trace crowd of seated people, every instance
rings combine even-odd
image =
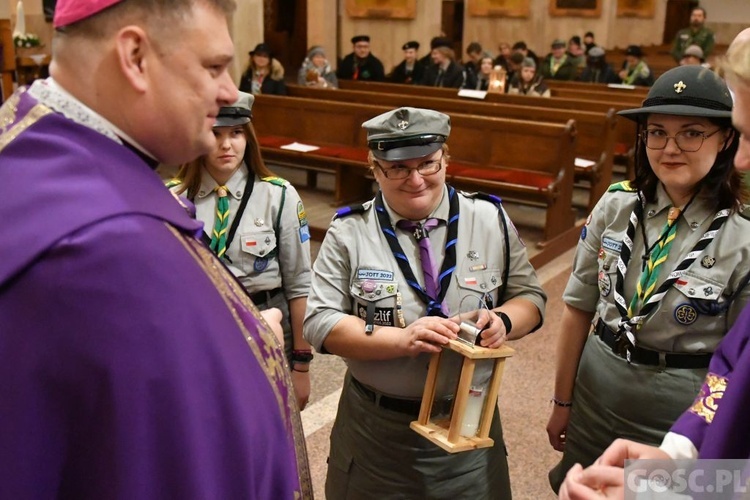
[[[655,77],[640,45],[629,45],[624,52],[624,59],[616,70],[608,59],[605,48],[596,44],[594,34],[589,31],[582,37],[574,34],[566,41],[561,38],[554,39],[546,56],[540,57],[522,40],[511,44],[503,42],[498,45],[498,53],[496,57],[476,41],[468,44],[464,61],[457,57],[454,41],[442,36],[434,37],[430,42],[428,52],[420,57],[420,42],[412,40],[402,44],[403,58],[386,73],[383,63],[371,52],[369,35],[357,35],[352,38],[352,52],[340,59],[335,70],[322,46],[312,46],[297,73],[297,84],[323,88],[338,88],[338,80],[370,81],[488,91],[493,72],[505,76],[505,86],[501,91],[530,95],[549,96],[550,90],[543,82],[547,80],[578,81],[588,83],[621,84],[651,87]],[[260,42],[250,53],[248,64],[239,82],[239,89],[254,94],[286,94],[285,71],[280,62],[274,58],[268,45]],[[697,42],[682,50],[679,65],[702,65],[708,68],[705,51]],[[530,79],[523,79],[524,68],[527,77],[533,73]]]

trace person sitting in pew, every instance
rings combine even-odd
[[[495,67],[498,65],[504,68],[507,72],[509,68],[509,61],[513,51],[508,43],[499,43],[499,50],[500,52],[497,58],[495,58],[494,63]]]
[[[418,41],[410,41],[405,43],[402,47],[404,55],[404,60],[393,68],[390,74],[387,76],[387,80],[393,83],[410,84],[415,84],[420,83],[424,75],[425,66],[419,63],[418,56],[418,52],[420,45]]]
[[[433,64],[426,69],[422,84],[426,86],[455,88],[457,89],[462,87],[466,79],[466,74],[464,68],[455,61],[455,54],[452,48],[443,42],[433,49],[431,53]]]
[[[585,53],[588,55],[589,52],[592,48],[597,46],[595,41],[595,37],[593,32],[589,31],[585,33],[583,40],[585,49]]]
[[[619,83],[620,79],[610,64],[606,62],[606,54],[603,48],[597,46],[590,49],[587,56],[587,64],[579,78],[579,81],[591,83]]]
[[[566,52],[566,44],[564,40],[560,39],[555,39],[551,45],[551,51],[541,63],[541,74],[545,79],[564,80],[574,80],[577,76],[578,69]]]
[[[629,45],[624,53],[626,58],[618,75],[623,84],[643,86],[651,86],[654,82],[654,78],[651,70],[643,58],[643,52],[639,45]]]
[[[246,69],[241,78],[239,86],[240,91],[250,93],[254,95],[262,94],[287,95],[286,85],[284,81],[284,69],[280,62],[273,57],[269,46],[264,43],[260,43],[249,54],[250,58]]]
[[[523,41],[518,41],[513,45],[512,50],[513,53],[518,52],[522,53],[524,57],[529,57],[533,59],[537,63],[539,63],[540,59],[538,55],[532,50],[528,48],[527,44]]]
[[[684,52],[683,56],[678,64],[682,66],[687,65],[701,65],[705,67],[711,67],[707,63],[706,65],[703,51],[700,46],[696,45],[690,45]]]
[[[536,65],[533,59],[527,57],[522,61],[520,72],[516,73],[510,83],[508,91],[509,94],[516,94],[539,97],[543,97],[550,98],[551,94],[550,90],[544,82],[542,76],[536,73]]]
[[[345,80],[371,81],[380,82],[385,81],[385,74],[383,65],[381,61],[370,52],[370,37],[367,35],[358,35],[351,38],[351,42],[353,46],[353,52],[344,57],[338,67],[337,74],[337,78]]]
[[[486,91],[489,87],[490,79],[494,65],[492,56],[485,55],[479,62],[477,75],[476,73],[471,80],[467,73],[467,80],[465,83],[463,88]]]
[[[566,54],[572,63],[578,68],[582,68],[586,66],[587,61],[585,52],[582,47],[582,43],[580,37],[576,35],[571,37],[568,42],[568,46]]]
[[[298,84],[312,87],[325,88],[338,88],[338,81],[335,72],[331,67],[326,57],[324,49],[320,46],[313,46],[309,51],[298,73]]]

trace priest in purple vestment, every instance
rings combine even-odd
[[[625,491],[623,465],[625,460],[644,459],[750,459],[750,307],[746,307],[714,353],[704,383],[694,402],[674,424],[659,448],[625,440],[616,440],[604,453],[594,465],[586,469],[577,464],[568,473],[560,491],[560,499],[623,498]],[[730,46],[723,64],[727,80],[735,98],[732,116],[734,126],[742,135],[734,166],[743,171],[750,171],[750,27],[739,34]]]
[[[238,93],[227,71],[234,52],[226,21],[234,8],[234,0],[57,0],[51,78],[20,89],[0,109],[0,385],[0,498],[151,499],[310,499],[312,492],[301,424],[282,348],[264,319],[229,272],[196,237],[203,228],[169,192],[153,170],[157,163],[180,164],[208,152],[215,142],[211,129],[220,107],[235,102]]]

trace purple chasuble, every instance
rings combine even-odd
[[[694,403],[673,425],[671,432],[686,436],[699,451],[699,459],[750,459],[750,347],[747,343],[750,339],[750,307],[746,307],[713,354],[706,378],[699,394]]]
[[[0,380],[0,498],[72,498],[289,499],[312,497],[301,424],[282,350],[241,287],[195,236],[202,224],[191,219],[144,161],[124,146],[47,108],[21,89],[0,110]]]

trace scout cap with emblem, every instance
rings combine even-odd
[[[710,118],[731,118],[731,113],[733,102],[726,83],[712,71],[701,66],[692,65],[674,68],[666,72],[656,80],[640,108],[621,111],[617,113],[634,121],[642,121],[650,114],[654,113],[671,115],[705,117]]]
[[[376,158],[387,161],[399,161],[424,157],[431,154],[440,149],[450,133],[450,117],[445,114],[432,110],[418,108],[404,107],[377,116],[363,123],[362,127],[367,131],[368,146]]]
[[[254,95],[239,91],[239,100],[229,106],[221,107],[213,127],[232,127],[245,124],[251,121],[252,114],[251,111],[254,100]]]

